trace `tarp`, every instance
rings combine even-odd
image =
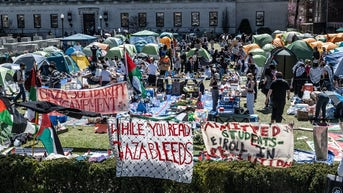
[[[298,40],[286,46],[289,50],[290,50],[296,55],[298,60],[301,59],[305,60],[308,59],[312,59],[313,55],[313,49],[305,42],[301,40]]]
[[[333,67],[334,71],[334,75],[339,76],[339,75],[343,75],[343,52],[334,52],[336,53],[332,53],[326,56],[325,59],[326,63],[331,63]]]
[[[256,48],[260,48],[260,46],[258,44],[254,43],[250,44],[248,44],[243,46],[243,49],[245,53],[249,53],[250,50]]]
[[[337,34],[328,34],[326,35],[327,39],[327,42],[331,42],[333,43],[343,41],[343,33],[339,33]]]
[[[70,36],[66,37],[60,40],[63,41],[94,41],[98,38],[96,37],[84,34],[78,33],[76,34],[74,34]]]
[[[12,87],[11,83],[15,83],[13,82],[13,78],[14,70],[3,67],[0,66],[0,85],[3,85],[3,87],[6,91],[8,88],[11,92],[13,90]]]
[[[260,48],[261,46],[261,48],[265,45],[272,42],[273,40],[272,36],[268,34],[261,34],[259,35],[253,35],[253,43],[255,43],[259,45]]]
[[[277,37],[272,41],[272,44],[276,47],[283,47],[284,45],[284,43],[281,38]]]
[[[25,102],[19,103],[16,105],[28,108],[37,112],[40,113],[46,114],[51,112],[56,111],[59,113],[61,113],[70,117],[80,119],[84,116],[91,117],[98,117],[102,115],[99,113],[81,110],[79,109],[66,107],[49,102],[43,101],[32,101],[28,102]]]
[[[293,77],[292,68],[297,62],[298,61],[296,55],[290,50],[285,47],[279,47],[272,50],[270,55],[267,59],[265,64],[264,69],[269,68],[270,65],[272,65],[272,61],[273,59],[277,62],[276,69],[278,71],[283,73],[285,79],[289,81]]]
[[[65,72],[71,74],[69,73],[74,73],[80,71],[80,70],[77,64],[67,55],[64,55],[60,54],[62,55],[57,55],[48,57],[47,60],[50,62],[54,61],[56,65],[56,69],[61,72]]]

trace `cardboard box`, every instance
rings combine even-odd
[[[308,121],[309,116],[308,118],[308,112],[306,111],[301,110],[297,110],[297,120],[300,121]]]

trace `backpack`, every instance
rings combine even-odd
[[[18,74],[19,70],[16,70],[14,74],[13,75],[13,80],[14,82],[18,82],[19,81],[18,78]]]

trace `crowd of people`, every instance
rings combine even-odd
[[[303,92],[303,86],[307,83],[312,83],[316,90],[333,90],[337,85],[337,81],[333,74],[332,64],[326,64],[325,59],[327,53],[324,49],[321,53],[315,48],[313,54],[313,58],[305,61],[300,60],[294,66],[292,70],[294,76],[290,84],[283,79],[283,74],[277,71],[277,60],[262,72],[259,72],[260,68],[258,68],[251,53],[246,54],[242,46],[251,43],[251,36],[243,35],[244,38],[232,37],[225,34],[217,38],[209,40],[205,37],[200,38],[174,39],[170,45],[163,45],[159,51],[159,57],[145,56],[141,57],[138,55],[133,58],[134,61],[144,77],[142,81],[145,81],[145,86],[162,87],[159,91],[170,91],[172,78],[196,79],[202,78],[210,80],[209,89],[212,94],[212,98],[213,102],[212,111],[217,111],[218,100],[220,100],[219,90],[221,85],[240,80],[240,76],[247,76],[247,81],[240,84],[245,84],[247,113],[254,114],[254,105],[257,99],[259,90],[266,96],[265,105],[265,109],[271,109],[272,113],[271,118],[271,122],[281,122],[284,108],[286,102],[286,98],[290,99],[290,91],[294,91],[294,96],[302,98]],[[91,50],[93,54],[90,58],[90,64],[89,69],[93,75],[89,78],[88,83],[98,84],[102,86],[116,82],[126,81],[128,72],[124,58],[107,58],[97,54],[97,48],[93,46]],[[56,69],[53,63],[48,67],[51,75],[49,87],[54,88],[61,88],[60,80],[62,76]],[[15,102],[22,96],[22,101],[26,101],[25,93],[21,87],[23,79],[18,82],[20,93],[15,98]],[[204,49],[210,54],[211,58],[207,58],[199,52]],[[191,49],[195,50],[192,55],[188,54]],[[260,81],[258,78],[263,73],[263,77]],[[82,50],[79,43],[77,49]],[[83,88],[88,88],[88,85],[83,85]],[[215,42],[219,44],[221,46],[215,46]],[[204,87],[201,80],[200,82],[201,87]]]

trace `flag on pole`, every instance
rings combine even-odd
[[[52,153],[64,155],[64,152],[61,144],[57,134],[51,123],[51,121],[48,114],[42,114],[42,119],[41,123],[40,128],[36,135],[38,139],[42,142],[48,154],[50,154]]]
[[[128,74],[128,76],[133,87],[135,91],[139,93],[144,99],[146,96],[146,91],[143,85],[142,79],[142,75],[140,71],[129,55],[128,52],[125,51],[125,56],[127,68]]]
[[[42,85],[40,81],[39,83],[39,79],[37,79],[36,67],[35,63],[34,65],[26,82],[25,81],[25,86],[28,91],[29,89],[29,101],[37,101],[37,87]],[[25,114],[25,117],[32,122],[38,124],[38,113],[30,109],[28,109]]]

